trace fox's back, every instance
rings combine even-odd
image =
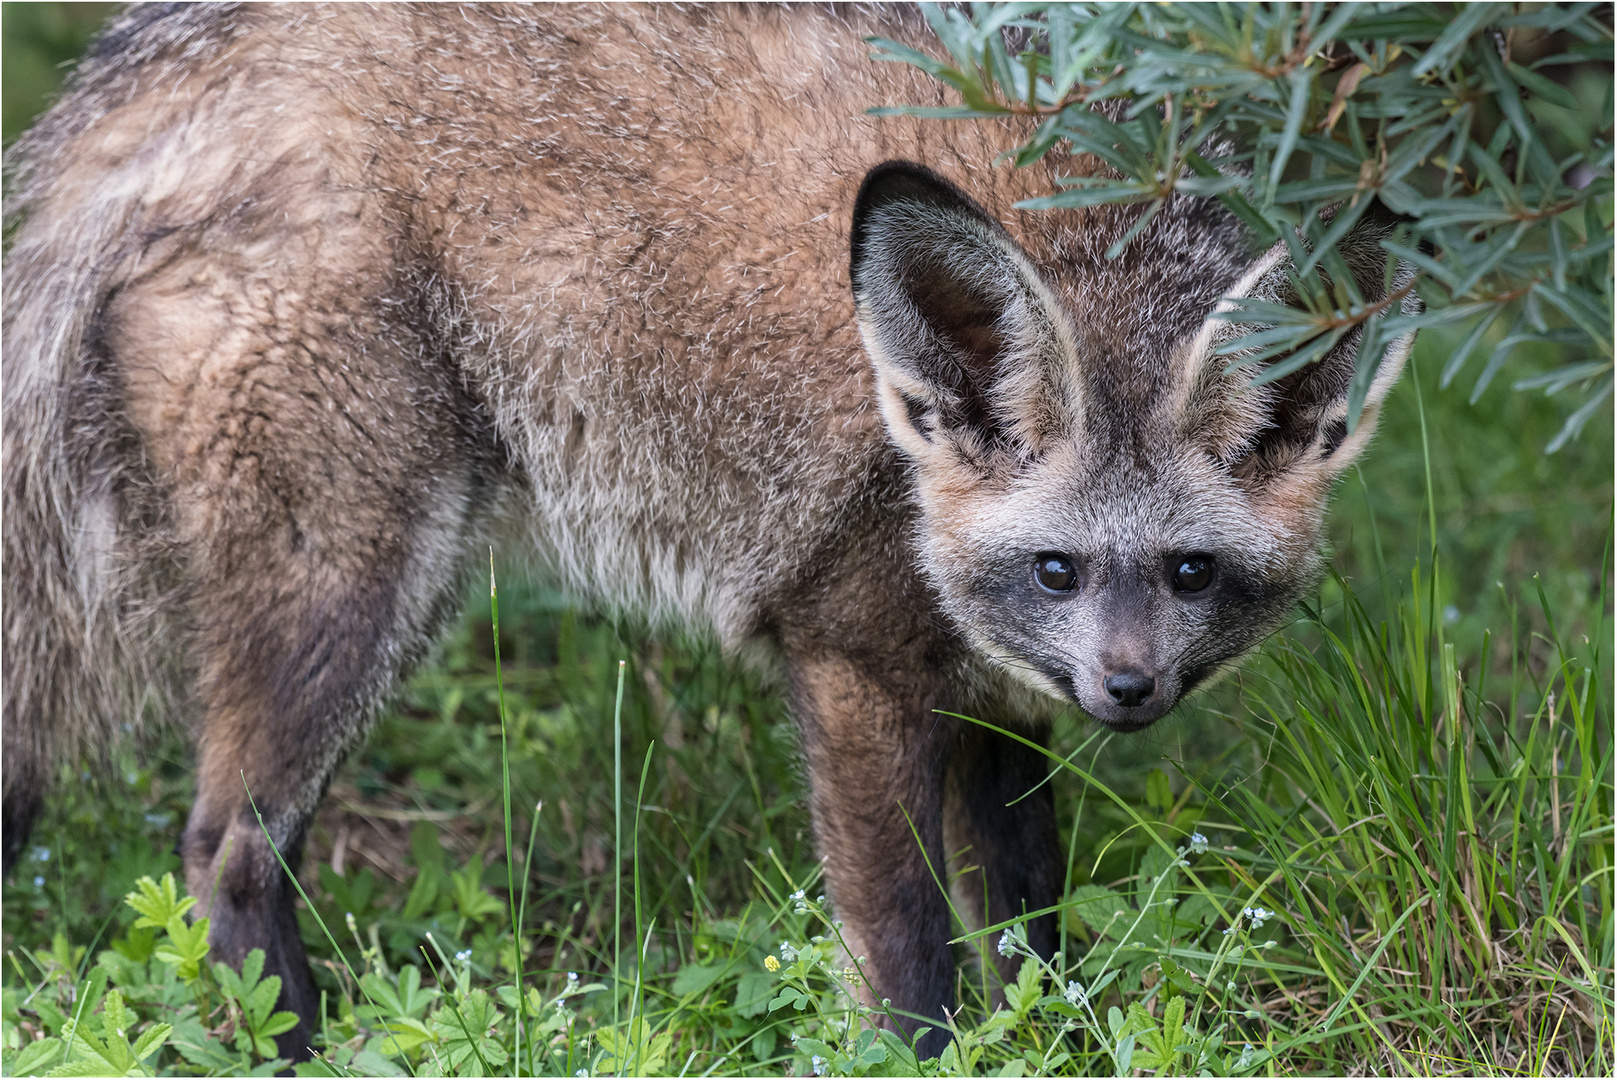
[[[1023,122],[950,126],[865,114],[876,104],[941,101],[938,90],[904,65],[870,62],[868,34],[918,41],[925,31],[912,11],[855,7],[386,7],[135,9],[86,64],[74,91],[23,150],[15,270],[37,251],[54,259],[88,214],[120,223],[100,226],[124,266],[101,332],[125,373],[128,412],[157,471],[204,506],[236,482],[256,416],[282,408],[313,371],[330,394],[322,411],[305,400],[276,415],[291,428],[334,423],[424,443],[444,435],[413,420],[421,402],[463,392],[517,502],[525,539],[570,590],[599,602],[712,624],[730,642],[753,632],[782,583],[802,580],[820,548],[856,533],[875,546],[903,544],[911,511],[903,466],[885,438],[855,325],[846,244],[857,184],[873,164],[894,157],[922,158],[956,176],[1014,226],[1073,314],[1084,377],[1115,404],[1097,424],[1144,414],[1164,383],[1170,343],[1192,330],[1240,265],[1242,241],[1229,219],[1172,213],[1118,261],[1100,255],[1132,219],[1132,211],[1016,212],[1010,207],[1085,163],[1056,156],[1023,171],[991,163],[1028,130]],[[314,354],[335,336],[376,359],[375,373],[405,387],[389,400],[351,389]],[[451,485],[472,501],[489,485],[471,480]],[[349,458],[340,438],[309,452]],[[193,533],[218,526],[196,509]]]
[[[76,90],[24,151],[22,256],[78,229],[87,206],[139,187],[115,237],[129,279],[110,308],[105,337],[128,374],[128,410],[160,471],[213,488],[229,483],[266,385],[288,392],[313,365],[308,338],[417,336],[403,351],[456,369],[520,480],[515,486],[538,553],[576,593],[654,614],[694,614],[733,640],[751,631],[770,585],[793,577],[869,494],[894,512],[898,463],[885,444],[853,318],[845,245],[854,192],[871,164],[919,148],[915,123],[866,117],[868,107],[930,94],[900,66],[869,63],[865,34],[914,35],[914,17],[876,9],[378,7],[135,11],[87,63]],[[987,165],[1006,134],[992,127],[932,134],[937,154],[1006,185]],[[339,410],[351,423],[408,437],[409,418],[358,397]],[[430,377],[417,394],[442,393]]]

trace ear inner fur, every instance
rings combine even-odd
[[[1242,363],[1243,353],[1216,355],[1217,348],[1262,328],[1214,315],[1180,351],[1174,406],[1182,433],[1206,446],[1210,453],[1246,481],[1259,485],[1277,481],[1293,470],[1327,483],[1353,462],[1369,439],[1382,400],[1396,381],[1414,338],[1411,332],[1389,343],[1352,436],[1347,433],[1347,399],[1363,329],[1351,330],[1321,359],[1270,383],[1252,385],[1265,368]],[[1217,308],[1217,314],[1236,311],[1240,299],[1252,298],[1275,302],[1295,302],[1289,277],[1291,267],[1285,243],[1278,243],[1256,261]],[[1365,255],[1387,231],[1386,223],[1369,218],[1343,241],[1344,254],[1369,304],[1384,296],[1381,284],[1383,263]],[[1403,288],[1413,276],[1409,267],[1401,266],[1394,278],[1393,289]],[[1419,311],[1419,299],[1411,294],[1402,301],[1402,311]]]
[[[1076,421],[1075,344],[1063,309],[1031,261],[1004,229],[956,187],[920,166],[894,161],[871,170],[856,202],[851,243],[851,276],[861,332],[883,386],[895,388],[896,395],[883,394],[884,415],[895,441],[915,458],[932,457],[934,434],[942,432],[961,458],[981,464],[999,456],[1014,460],[1034,456]]]

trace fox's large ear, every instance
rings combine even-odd
[[[851,241],[851,277],[862,339],[876,371],[883,418],[894,441],[922,465],[952,455],[985,467],[993,459],[1023,460],[1035,456],[1074,421],[1077,403],[1071,331],[1060,306],[1025,253],[1005,231],[957,188],[920,166],[891,161],[870,171],[855,205]]]
[[[1283,478],[1330,481],[1357,458],[1371,438],[1380,405],[1402,370],[1413,341],[1413,332],[1391,340],[1364,398],[1363,410],[1350,434],[1347,412],[1363,328],[1348,330],[1317,360],[1260,386],[1253,381],[1287,359],[1287,354],[1254,361],[1261,346],[1220,354],[1219,349],[1244,336],[1268,329],[1255,318],[1251,322],[1211,316],[1179,357],[1176,405],[1181,436],[1205,447],[1237,476],[1259,485]],[[1379,242],[1392,231],[1393,222],[1367,218],[1337,245],[1364,305],[1385,307],[1391,315],[1419,313],[1421,303],[1410,287],[1414,271],[1401,263],[1387,284],[1386,253]],[[1245,300],[1295,307],[1294,266],[1283,241],[1257,260],[1219,306],[1220,313],[1246,308]]]

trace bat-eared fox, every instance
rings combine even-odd
[[[1332,483],[1363,449],[1410,342],[1389,351],[1352,433],[1346,419],[1357,334],[1316,363],[1265,385],[1216,348],[1251,330],[1212,316],[1234,296],[1286,301],[1293,287],[1283,247],[1264,252],[1216,201],[1177,196],[1112,260],[1139,207],[1024,212],[1015,204],[1096,163],[1055,153],[1020,171],[994,159],[1030,133],[1020,122],[954,124],[866,115],[871,105],[945,102],[937,86],[904,65],[870,63],[867,34],[925,44],[925,25],[900,8],[152,5],[118,16],[10,159],[4,292],[4,853],[14,863],[56,773],[143,716],[167,716],[195,731],[198,796],[178,847],[220,960],[262,947],[300,1026],[280,1037],[282,1053],[305,1058],[319,1007],[285,876],[246,799],[292,867],[332,773],[451,618],[488,546],[526,556],[580,603],[682,625],[777,664],[799,735],[828,893],[869,984],[936,1053],[954,993],[949,907],[927,866],[968,851],[964,888],[994,923],[1052,906],[1064,887],[1045,759],[1028,747],[946,714],[967,714],[1042,741],[1063,702],[1122,732],[1146,727],[1285,622],[1322,573],[1322,517]],[[1386,296],[1378,225],[1341,242],[1365,297]],[[1058,928],[1049,915],[1028,923],[1030,945],[1050,954]]]

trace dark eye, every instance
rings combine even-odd
[[[1174,568],[1171,575],[1172,585],[1176,591],[1184,593],[1195,593],[1206,589],[1212,580],[1214,567],[1212,556],[1192,554],[1178,558],[1171,563]]]
[[[1034,565],[1034,577],[1040,588],[1047,592],[1057,594],[1070,592],[1077,586],[1078,574],[1072,562],[1064,554],[1046,553],[1036,557]]]

